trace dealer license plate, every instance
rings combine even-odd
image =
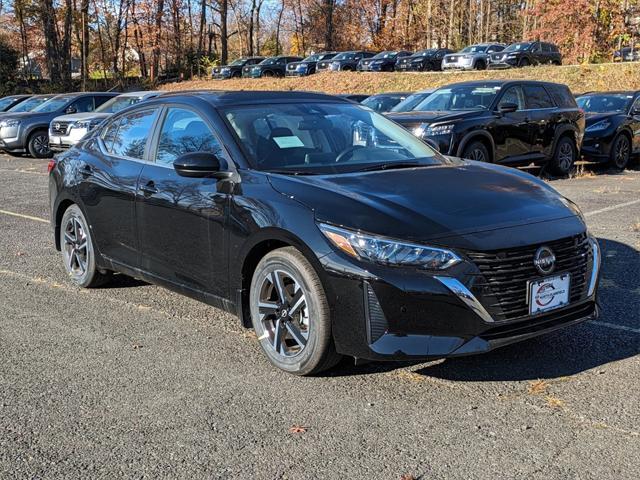
[[[570,276],[568,273],[556,276],[528,282],[529,302],[529,314],[535,314],[545,312],[561,307],[569,303]]]

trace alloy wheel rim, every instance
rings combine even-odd
[[[483,162],[486,160],[485,157],[484,152],[480,149],[473,149],[470,156],[471,160]]]
[[[570,144],[564,143],[560,146],[558,158],[559,167],[564,171],[568,170],[573,162],[573,150]]]
[[[65,265],[69,273],[79,278],[86,273],[89,259],[88,238],[84,227],[77,217],[73,216],[66,223],[64,233],[64,247]]]
[[[629,151],[629,146],[627,141],[625,137],[621,137],[621,139],[617,145],[615,158],[616,162],[616,166],[622,167],[626,164]]]
[[[44,155],[48,153],[49,149],[48,145],[47,144],[47,137],[43,135],[37,135],[34,139],[33,146],[34,144],[34,148],[38,154]]]
[[[305,348],[309,338],[310,329],[309,314],[306,294],[300,283],[293,274],[283,269],[273,269],[264,276],[260,288],[258,309],[261,324],[264,330],[263,337],[267,339],[269,344],[276,354],[282,357],[293,357],[299,355]]]

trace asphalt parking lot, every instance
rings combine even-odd
[[[48,225],[46,161],[0,155],[0,478],[206,478],[457,479],[637,479],[640,466],[640,169],[614,174],[598,168],[578,178],[551,181],[553,186],[580,205],[604,252],[600,319],[484,355],[418,364],[371,364],[356,366],[345,362],[326,376],[302,379],[276,371],[264,358],[252,332],[241,328],[236,318],[166,290],[122,277],[107,289],[79,290],[68,283]]]

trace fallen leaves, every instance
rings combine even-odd
[[[299,425],[292,425],[288,430],[289,434],[302,434],[307,432],[307,427]]]
[[[559,409],[565,406],[565,402],[562,400],[556,397],[549,395],[545,397],[548,406],[554,409]]]
[[[527,392],[531,395],[540,395],[547,392],[549,385],[545,380],[538,379],[538,380],[530,382]]]

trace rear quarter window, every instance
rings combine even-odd
[[[548,84],[550,85],[545,85],[545,87],[551,96],[556,105],[560,108],[578,108],[574,98],[570,91],[568,87],[563,85]]]

